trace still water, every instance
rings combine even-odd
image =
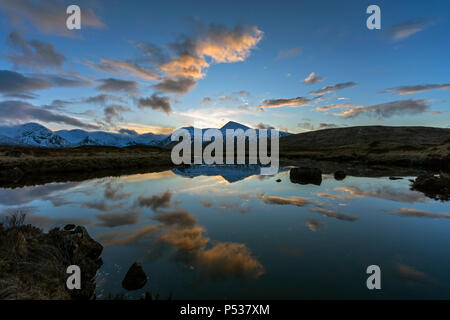
[[[108,294],[125,293],[128,298],[137,298],[144,292],[159,293],[162,299],[172,295],[173,299],[246,299],[383,298],[450,298],[450,212],[448,203],[427,198],[422,193],[410,190],[410,176],[396,181],[385,177],[373,178],[348,176],[342,181],[335,180],[332,175],[324,175],[321,185],[291,183],[288,168],[273,176],[260,176],[257,169],[249,167],[229,169],[196,167],[185,170],[176,169],[162,172],[93,179],[80,182],[54,183],[13,189],[9,188],[0,189],[0,213],[5,214],[19,209],[27,212],[27,222],[46,229],[71,223],[85,225],[92,237],[104,245],[103,264],[97,278],[97,296],[104,299]],[[141,262],[149,280],[142,290],[126,292],[120,284],[129,267],[136,261]],[[366,267],[374,264],[381,267],[381,290],[368,290],[366,286]]]

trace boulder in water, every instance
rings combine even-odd
[[[127,290],[131,291],[132,290],[136,290],[140,289],[146,285],[147,281],[147,277],[141,265],[135,262],[129,269],[123,281],[122,282],[122,287]]]
[[[290,169],[290,181],[293,183],[297,183],[306,185],[307,184],[311,184],[320,185],[322,181],[322,173],[320,169],[316,168],[311,168],[301,167],[299,168],[294,168]]]

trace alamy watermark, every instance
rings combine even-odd
[[[228,165],[235,164],[246,164],[246,156],[248,153],[248,164],[261,164],[261,175],[273,175],[277,173],[279,168],[279,131],[274,129],[245,129],[226,129],[225,134],[220,129],[207,129],[205,130],[194,128],[192,138],[190,130],[184,129],[179,129],[172,133],[171,138],[171,142],[180,142],[172,148],[171,158],[173,163],[177,165],[184,164],[216,164],[220,165],[224,163]],[[270,141],[270,154],[268,151],[268,141]],[[225,155],[224,152],[224,141],[225,143]]]

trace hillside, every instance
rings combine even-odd
[[[400,127],[378,126],[358,126],[360,127],[338,128],[328,129],[291,135],[280,139],[280,156],[285,159],[306,158],[321,160],[348,161],[358,161],[370,164],[384,164],[428,166],[434,166],[448,168],[450,156],[450,129],[426,127]]]

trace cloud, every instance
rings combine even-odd
[[[300,122],[302,123],[298,123],[297,126],[303,129],[308,130],[314,130],[314,125],[309,122]]]
[[[104,108],[105,121],[109,123],[112,123],[114,119],[116,119],[123,120],[122,115],[123,112],[128,112],[132,110],[128,107],[120,105],[110,105]]]
[[[271,125],[260,122],[261,123],[259,123],[254,127],[257,129],[267,129],[267,130],[271,129],[275,129],[275,127],[271,126]]]
[[[171,260],[182,262],[183,264],[193,266],[195,270],[199,271],[201,276],[209,277],[215,279],[225,279],[232,276],[241,279],[255,279],[261,276],[264,272],[264,268],[260,262],[253,256],[245,244],[226,242],[218,242],[214,243],[208,248],[209,238],[204,236],[206,229],[197,225],[197,218],[182,208],[172,212],[158,212],[153,219],[159,222],[158,224],[146,226],[135,230],[129,234],[121,230],[119,230],[101,235],[96,238],[105,246],[110,246],[127,244],[132,243],[147,237],[151,237],[150,247],[150,251],[157,250],[162,244],[171,246],[174,250],[168,251],[172,253]]]
[[[214,202],[207,201],[203,200],[200,200],[200,204],[201,204],[205,207],[212,207],[214,204]]]
[[[432,25],[435,21],[431,19],[416,18],[399,24],[393,25],[387,28],[386,29],[385,33],[387,37],[395,41],[403,40],[409,37],[418,32],[422,31]]]
[[[209,249],[200,251],[197,256],[197,264],[200,269],[206,271],[211,278],[225,279],[230,276],[233,276],[238,279],[258,279],[264,272],[264,267],[257,259],[252,256],[250,250],[244,244],[236,243],[218,243]]]
[[[159,83],[153,86],[156,89],[162,92],[168,93],[185,94],[190,91],[193,87],[195,87],[197,83],[192,77],[180,77],[182,78],[169,79],[165,79]]]
[[[373,190],[366,191],[356,187],[348,186],[350,187],[337,187],[333,190],[342,191],[349,194],[339,195],[335,196],[335,198],[344,200],[349,199],[364,197],[368,197],[377,198],[394,201],[401,202],[414,203],[419,202],[421,203],[426,202],[426,197],[422,193],[406,190],[408,191],[402,191],[392,187],[388,186],[382,186]],[[317,196],[324,196],[328,197],[326,193],[322,193]],[[333,196],[330,197],[333,198]]]
[[[89,66],[97,70],[112,74],[127,75],[145,80],[149,80],[151,81],[155,80],[159,80],[160,77],[156,74],[135,63],[127,61],[121,61],[104,58],[101,58],[101,62],[97,64],[94,64],[90,62],[84,62]]]
[[[78,87],[88,86],[91,85],[91,81],[89,80],[76,75],[63,75],[41,74],[34,74],[31,76],[47,81],[51,83],[53,87],[73,88]]]
[[[208,26],[202,26],[202,30],[198,36],[193,39],[190,39],[182,45],[186,48],[193,44],[193,51],[199,56],[206,56],[211,58],[216,63],[227,63],[243,61],[249,56],[250,52],[261,40],[263,36],[263,32],[254,26],[243,25],[239,25],[232,29],[230,29],[224,26],[215,24],[211,24]]]
[[[104,197],[109,200],[116,201],[117,201],[129,198],[130,195],[121,191],[123,185],[119,184],[112,184],[114,183],[110,181],[105,184]]]
[[[425,273],[418,270],[411,266],[409,266],[405,264],[398,263],[396,264],[395,265],[395,270],[400,278],[404,279],[404,280],[418,283],[427,284],[432,284],[437,282]]]
[[[293,48],[289,49],[280,51],[277,55],[276,60],[286,59],[288,58],[292,58],[297,56],[301,53],[301,49],[299,48]]]
[[[100,94],[95,96],[84,98],[80,101],[83,103],[96,104],[104,104],[108,101],[124,102],[123,98],[107,94]]]
[[[122,245],[133,243],[150,235],[159,229],[159,225],[149,225],[136,229],[130,232],[116,231],[100,235],[97,237],[98,241],[102,243],[105,247],[109,247],[113,246]]]
[[[88,202],[82,203],[82,207],[93,209],[100,211],[109,211],[123,207],[122,206],[122,204],[109,205],[104,201],[96,201],[92,202]]]
[[[72,30],[67,29],[66,24],[66,20],[68,16],[66,12],[67,6],[64,2],[53,0],[24,0],[14,1],[2,0],[0,3],[0,7],[6,14],[9,18],[12,24],[17,27],[21,27],[27,23],[29,23],[38,30],[43,33],[73,37],[77,34]],[[92,10],[84,5],[82,7],[82,24],[83,28],[93,27],[94,28],[103,28],[104,26],[103,22],[96,16]]]
[[[150,197],[139,196],[137,200],[137,204],[140,206],[144,207],[148,207],[152,208],[153,211],[156,211],[161,208],[170,208],[171,204],[171,200],[173,193],[169,190],[166,191],[160,194],[153,195]]]
[[[214,63],[231,63],[243,61],[249,56],[251,51],[262,38],[263,32],[253,26],[239,25],[231,29],[224,26],[215,24],[205,25],[197,22],[194,35],[181,35],[178,41],[168,44],[168,51],[153,44],[139,42],[135,44],[144,56],[135,60],[136,62],[114,60],[102,58],[100,63],[96,64],[88,61],[84,63],[94,69],[109,73],[134,76],[145,80],[158,81],[153,87],[162,92],[168,93],[185,94],[194,88],[198,80],[204,78],[207,69]]]
[[[313,91],[309,93],[312,95],[321,95],[335,92],[335,91],[356,86],[357,84],[353,82],[346,82],[344,83],[339,83],[334,85],[330,85],[322,88],[316,91]]]
[[[262,104],[257,107],[261,108],[275,108],[287,106],[294,107],[299,107],[308,105],[312,100],[307,98],[301,97],[296,97],[298,98],[284,99],[285,98],[267,100],[263,100]]]
[[[131,210],[125,213],[114,213],[100,214],[96,215],[97,219],[101,220],[98,224],[99,226],[110,227],[129,225],[137,224],[139,221],[140,211],[135,210]]]
[[[313,72],[307,77],[302,81],[306,84],[314,84],[320,82],[324,80],[323,78],[317,75]]]
[[[422,85],[404,86],[400,86],[391,88],[381,91],[381,93],[393,93],[401,95],[406,95],[418,93],[436,89],[449,90],[450,90],[450,84],[446,83],[448,84],[428,84]]]
[[[200,102],[201,105],[209,104],[215,101],[213,100],[215,99],[213,99],[209,97],[204,97]]]
[[[14,31],[10,33],[8,39],[13,48],[15,49],[16,53],[15,55],[8,55],[7,59],[13,63],[15,68],[22,66],[25,66],[38,69],[48,67],[61,67],[66,58],[61,54],[55,51],[54,45],[36,40],[27,41],[23,39],[19,33]]]
[[[290,197],[292,198],[287,198],[275,196],[268,196],[263,193],[259,195],[258,194],[258,198],[263,200],[265,204],[286,205],[292,205],[301,207],[307,205],[311,203],[309,199],[302,197],[296,196]]]
[[[423,210],[419,210],[411,208],[400,208],[399,210],[394,213],[397,215],[403,217],[412,217],[425,218],[429,218],[433,219],[438,218],[450,219],[450,213],[442,213],[444,214],[434,213],[429,211]]]
[[[359,116],[362,114],[366,114],[379,117],[380,118],[387,118],[391,117],[395,115],[404,115],[408,114],[412,115],[426,112],[430,107],[427,100],[414,100],[410,99],[408,100],[400,100],[376,105],[370,106],[355,106],[346,111],[338,113],[334,113],[335,116],[343,116],[349,118],[354,118]]]
[[[186,210],[181,209],[171,212],[161,212],[157,213],[153,219],[158,221],[162,223],[166,226],[176,226],[182,228],[187,228],[194,227],[197,223],[197,219]]]
[[[199,57],[187,54],[185,54],[175,59],[162,65],[161,65],[160,69],[169,77],[178,77],[185,78],[200,79],[204,77],[203,68],[209,67],[209,64],[205,61],[203,57]]]
[[[102,91],[113,92],[124,91],[128,93],[133,93],[137,92],[139,88],[139,84],[137,82],[133,81],[122,80],[113,78],[109,78],[107,79],[103,79],[97,80],[102,83],[98,88],[97,86],[97,90]]]
[[[319,129],[323,129],[338,128],[339,126],[339,125],[331,123],[320,123],[319,125]]]
[[[250,93],[248,91],[244,90],[239,90],[241,91],[233,92],[234,95],[238,95],[246,97],[249,97],[250,95]]]
[[[138,135],[138,132],[134,130],[130,129],[122,128],[117,131],[120,133],[126,135]]]
[[[49,88],[53,85],[50,82],[42,79],[31,77],[26,77],[19,73],[11,71],[5,70],[0,70],[0,93],[9,95],[13,95],[30,94],[30,92]]]
[[[203,249],[209,241],[209,238],[202,237],[205,231],[204,227],[196,226],[195,227],[185,228],[175,228],[167,230],[167,232],[161,235],[161,240],[170,244],[176,247],[180,250],[185,251],[191,251]]]
[[[305,221],[305,225],[312,231],[314,232],[323,227],[324,225],[324,223],[323,222],[311,219],[309,219]]]
[[[48,110],[41,108],[35,106],[26,102],[14,100],[0,102],[0,119],[3,121],[9,121],[15,123],[21,123],[36,120],[44,122],[62,123],[76,127],[90,129],[99,129],[99,126],[90,124],[83,122],[76,118],[68,116],[57,114]]]
[[[157,110],[162,111],[168,114],[172,112],[172,110],[169,97],[163,97],[156,95],[158,94],[154,94],[150,97],[146,98],[140,98],[138,101],[138,107],[141,108],[150,108],[154,110]]]
[[[332,210],[328,210],[323,208],[313,208],[309,210],[313,212],[319,213],[324,216],[330,218],[334,218],[339,220],[348,221],[352,222],[358,220],[358,218],[353,216],[338,213]]]

